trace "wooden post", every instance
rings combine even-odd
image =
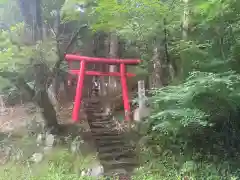
[[[138,102],[139,106],[136,110],[135,108],[133,116],[134,121],[138,121],[137,122],[141,121],[141,119],[146,117],[149,116],[150,112],[150,110],[147,106],[146,108],[146,101],[145,88],[145,84],[143,80],[139,80],[141,81],[138,81]]]
[[[5,115],[6,113],[6,108],[3,98],[4,95],[0,95],[0,115]]]
[[[139,82],[138,80],[138,94],[139,104],[139,108],[140,110],[144,108],[145,108],[145,85],[144,80],[140,80]]]

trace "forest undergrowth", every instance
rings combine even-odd
[[[178,85],[165,87],[161,89],[155,90],[153,92],[152,100],[155,112],[152,115],[145,123],[149,126],[147,137],[145,141],[147,145],[142,157],[147,165],[144,166],[149,168],[151,172],[155,172],[160,179],[240,179],[239,166],[239,147],[240,140],[239,117],[240,113],[239,108],[239,86],[240,88],[239,74],[232,71],[222,73],[194,72],[188,77],[184,83]]]
[[[235,180],[240,178],[239,165],[240,156],[239,152],[240,148],[240,127],[239,117],[240,113],[240,75],[233,71],[215,73],[209,72],[192,72],[188,78],[182,83],[175,85],[170,85],[160,89],[152,90],[152,95],[149,100],[153,109],[151,116],[141,123],[143,129],[147,129],[147,133],[143,131],[144,135],[139,144],[141,149],[140,154],[140,160],[142,165],[136,170],[134,179],[159,179],[166,180],[187,179],[195,180],[204,179],[213,180],[228,179]],[[53,151],[55,153],[39,164],[17,163],[11,162],[0,168],[0,177],[3,179],[13,179],[46,180],[56,179],[60,180],[73,179],[92,179],[87,176],[81,177],[79,171],[88,164],[89,158],[73,154],[62,148],[59,152]]]
[[[140,155],[141,166],[135,171],[134,179],[144,179],[148,180],[152,179],[173,180],[179,179],[196,180],[203,179],[214,180],[227,179],[236,180],[240,178],[239,165],[240,155],[239,156],[240,145],[239,134],[240,136],[239,123],[240,74],[232,71],[222,73],[192,72],[185,82],[177,85],[172,85],[159,89],[153,90],[150,101],[154,110],[151,116],[144,121],[141,125],[148,130],[139,143],[141,148]],[[5,170],[1,172],[1,177],[16,179],[27,179],[31,180],[56,179],[92,179],[87,176],[82,177],[76,172],[76,168],[81,169],[86,165],[89,157],[76,156],[62,149],[61,148],[60,153],[56,153],[48,159],[41,163],[29,167],[26,165],[22,166],[18,164],[11,166],[7,165]],[[38,171],[40,166],[41,172]]]

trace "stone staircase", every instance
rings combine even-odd
[[[135,147],[130,143],[130,139],[125,131],[120,131],[116,128],[116,124],[113,120],[111,115],[103,113],[101,100],[96,97],[94,98],[90,98],[89,100],[85,100],[84,107],[86,115],[95,144],[95,147],[98,153],[98,158],[100,162],[103,167],[105,176],[115,176],[115,175],[119,176],[119,179],[130,179],[131,174],[138,165],[137,156],[136,157]]]

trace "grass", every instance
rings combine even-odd
[[[81,176],[80,173],[96,161],[94,156],[83,157],[79,154],[75,155],[71,153],[66,149],[58,148],[60,149],[55,149],[52,153],[48,154],[42,162],[38,164],[32,164],[28,161],[15,163],[11,162],[5,165],[0,168],[0,180],[89,180],[97,178],[85,177]],[[158,180],[156,179],[165,180],[231,180],[235,180],[239,179],[238,177],[233,175],[234,174],[229,173],[229,166],[220,165],[216,165],[205,162],[201,162],[197,163],[193,161],[188,161],[182,164],[180,168],[177,168],[177,163],[178,163],[174,157],[169,155],[165,155],[165,157],[158,157],[152,160],[151,162],[145,163],[145,166],[137,169],[133,178],[133,180]]]
[[[85,157],[80,156],[82,155],[75,155],[66,150],[62,149],[54,149],[54,153],[49,154],[41,163],[37,164],[30,164],[30,162],[16,163],[11,162],[5,165],[0,168],[0,180],[89,180],[97,178],[93,178],[86,176],[81,178],[81,171],[86,170],[89,166],[95,162],[95,157],[91,156]],[[138,173],[134,179],[140,178],[144,180],[146,177]],[[152,178],[146,178],[150,180]]]
[[[66,149],[54,149],[51,154],[50,152],[41,163],[36,164],[32,164],[28,161],[15,163],[11,162],[5,165],[0,168],[0,180],[17,180],[15,179],[22,180],[70,180],[89,179],[89,177],[83,177],[79,178],[82,171],[86,169],[90,164],[94,163],[95,159],[93,156],[83,157],[80,155],[75,155],[71,153]]]
[[[137,169],[136,169],[133,180],[202,180],[238,180],[240,176],[240,169],[237,168],[233,169],[231,162],[222,161],[218,162],[208,161],[204,160],[200,161],[196,161],[197,154],[191,156],[186,154],[182,155],[176,154],[178,155],[173,154],[169,149],[162,149],[160,154],[155,155],[143,146],[142,147],[143,149],[140,156],[143,166]],[[81,176],[81,172],[95,164],[96,164],[96,158],[92,153],[87,156],[84,156],[80,154],[76,154],[70,153],[67,147],[55,147],[50,153],[46,155],[41,163],[34,164],[25,159],[30,156],[26,155],[25,154],[24,159],[16,162],[12,161],[0,167],[0,180],[86,180],[97,179],[95,178]],[[37,152],[36,149],[33,150],[35,139],[23,138],[21,139],[14,140],[21,149],[25,149],[24,152],[31,155],[33,152]]]

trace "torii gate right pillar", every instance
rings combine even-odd
[[[121,80],[122,91],[123,101],[124,106],[125,120],[129,121],[130,119],[130,107],[128,93],[127,81],[126,76],[126,69],[125,64],[121,63],[123,64],[120,64],[120,68]]]

